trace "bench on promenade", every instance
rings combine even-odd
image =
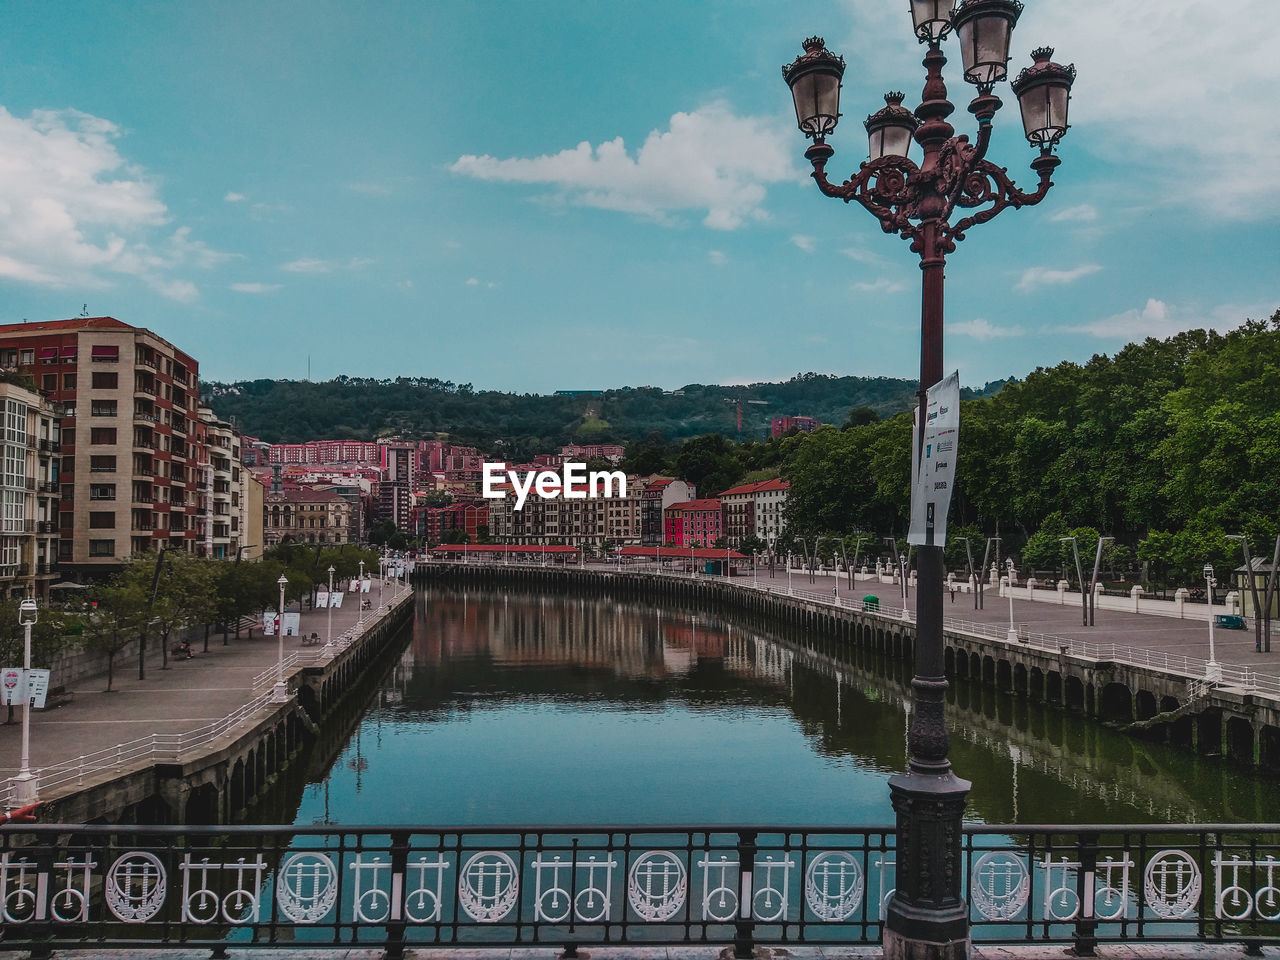
[[[300,642],[302,646],[310,646],[319,645],[324,642],[319,636],[313,633],[309,636],[300,636]]]

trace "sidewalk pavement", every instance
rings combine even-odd
[[[159,640],[150,640],[144,680],[138,680],[138,657],[116,659],[112,693],[106,693],[106,673],[82,679],[71,685],[71,699],[58,708],[31,711],[30,753],[32,770],[65,762],[156,733],[183,734],[225,717],[269,689],[270,683],[254,688],[253,679],[278,662],[278,637],[263,636],[260,624],[237,639],[232,632],[225,647],[221,633],[210,633],[208,653],[203,652],[203,640],[192,643],[193,659],[169,659],[167,670],[161,667],[162,655]],[[0,726],[0,780],[18,773],[21,747],[21,709],[15,708],[15,723]],[[300,636],[284,636],[284,657],[300,650],[319,651],[323,647],[303,646],[301,639],[315,631],[323,642],[328,637],[328,609],[303,611],[300,620]],[[332,634],[335,639],[361,618],[356,594],[347,594],[342,608],[332,610]],[[379,583],[375,578],[369,595],[373,609],[363,613],[366,625],[379,618]],[[394,582],[388,581],[382,592],[386,614],[393,596]],[[286,678],[300,668],[286,668]]]

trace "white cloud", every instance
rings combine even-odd
[[[228,192],[224,197],[224,201],[230,203],[236,203],[244,201],[246,197],[243,193],[233,192]]]
[[[789,239],[791,243],[806,253],[812,253],[816,248],[816,239],[811,236],[796,234]]]
[[[999,338],[1017,337],[1023,335],[1023,330],[1012,327],[1001,327],[993,325],[983,318],[977,318],[973,320],[955,323],[946,325],[946,333],[967,336],[980,341],[986,341]]]
[[[241,283],[233,283],[230,287],[233,291],[250,294],[261,294],[273,292],[281,288],[279,284],[273,284],[257,282],[243,282]]]
[[[1099,215],[1097,209],[1091,204],[1086,203],[1066,208],[1051,215],[1048,219],[1053,222],[1092,222],[1097,220]]]
[[[723,266],[727,261],[727,255],[722,251],[713,249],[708,251],[708,259],[711,264],[717,266]]]
[[[714,229],[733,230],[749,219],[763,219],[767,184],[797,177],[792,158],[795,151],[791,137],[762,118],[735,116],[724,102],[716,102],[692,112],[673,114],[668,131],[653,131],[632,157],[620,136],[593,148],[587,141],[553,155],[506,159],[465,154],[450,167],[453,172],[481,179],[557,186],[569,202],[591,207],[626,212],[668,223],[679,210],[706,210],[702,223]]]
[[[480,285],[480,280],[475,277],[471,277],[466,280],[465,285],[475,287]]]
[[[110,121],[74,110],[36,110],[27,118],[15,117],[0,107],[0,278],[34,286],[103,289],[123,276],[135,278],[162,296],[187,303],[199,295],[194,283],[171,276],[180,268],[207,269],[228,257],[191,238],[189,228],[181,226],[165,237],[156,232],[170,221],[153,179],[117,152],[118,128]]]
[[[462,248],[463,244],[455,239],[448,239],[444,244],[447,249],[456,250]]]
[[[880,254],[863,248],[847,248],[840,251],[842,254],[857,262],[875,266],[885,266],[888,262],[886,258]]]
[[[855,290],[865,293],[882,293],[887,294],[898,293],[905,289],[903,282],[891,280],[885,276],[870,282],[862,281],[852,284]]]
[[[280,269],[288,272],[308,274],[325,274],[341,270],[357,270],[372,264],[373,260],[369,258],[352,258],[346,262],[313,258],[301,258],[281,265]]]
[[[1085,264],[1068,270],[1062,270],[1039,266],[1032,267],[1025,269],[1014,289],[1023,292],[1031,292],[1042,286],[1064,285],[1098,272],[1102,269],[1098,264]]]
[[[1078,67],[1070,108],[1071,127],[1060,151],[1066,162],[1055,178],[1065,183],[1073,162],[1095,153],[1108,163],[1143,172],[1147,203],[1193,204],[1216,219],[1264,220],[1280,214],[1280,179],[1275,176],[1275,156],[1280,153],[1280,112],[1266,108],[1259,92],[1274,88],[1275,56],[1269,31],[1258,26],[1274,21],[1275,0],[1230,0],[1226,4],[1189,0],[1075,0],[1069,3],[1028,3],[1013,36],[1010,76],[1030,64],[1029,50],[1047,43],[1056,49],[1054,60]],[[832,47],[859,68],[859,84],[846,83],[841,105],[849,119],[877,109],[876,90],[891,87],[913,91],[910,106],[918,102],[919,55],[905,7],[844,0],[851,30]],[[1024,162],[1014,152],[1021,134],[1015,102],[1006,88],[997,92],[1008,104],[995,123],[1007,126],[1007,153],[992,160],[1025,171],[1032,152],[1023,146]],[[969,93],[955,68],[960,56],[953,39],[943,47],[950,60],[946,71],[953,101],[960,107]],[[959,109],[952,119],[960,133],[973,133]]]
[[[1222,331],[1237,328],[1246,318],[1267,316],[1273,308],[1262,304],[1224,304],[1208,309],[1191,306],[1172,306],[1161,300],[1150,297],[1143,307],[1132,309],[1095,321],[1065,328],[1069,332],[1085,333],[1104,339],[1142,340],[1148,337],[1163,339],[1184,331],[1194,329],[1211,329]]]

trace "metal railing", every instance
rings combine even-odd
[[[0,831],[0,913],[8,949],[266,946],[307,950],[356,945],[398,956],[409,946],[468,947],[733,944],[735,956],[749,957],[759,945],[833,946],[878,943],[896,883],[896,837],[892,826],[404,826],[336,827],[31,825]],[[1087,956],[1101,943],[1244,943],[1254,949],[1280,940],[1280,824],[1201,825],[967,826],[955,841],[955,859],[976,944],[1059,943]]]

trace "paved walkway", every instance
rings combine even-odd
[[[221,634],[210,634],[208,654],[203,652],[203,640],[193,643],[194,659],[169,659],[168,669],[162,669],[159,642],[151,641],[145,680],[138,680],[137,656],[116,659],[112,693],[106,693],[106,673],[72,683],[70,701],[54,709],[33,710],[30,747],[32,769],[63,763],[155,733],[187,733],[224,718],[271,688],[270,682],[255,687],[254,679],[277,664],[279,638],[263,635],[260,625],[236,638],[233,633],[224,647]],[[21,747],[21,710],[15,710],[15,724],[0,725],[0,780],[18,773]],[[332,611],[332,634],[335,638],[358,623],[361,615],[353,594],[348,594],[343,606]],[[301,636],[316,632],[322,640],[327,637],[329,610],[304,610],[300,620]],[[373,610],[363,613],[366,625],[386,613],[393,596],[393,584],[389,582],[382,592],[388,607],[379,613],[379,583],[375,580],[370,594]],[[303,647],[300,636],[285,636],[285,657],[299,650],[319,652],[323,647]]]
[[[1094,627],[1083,627],[1079,596],[1065,604],[1018,598],[1025,588],[1014,588],[1013,621],[1023,633],[1044,634],[1104,644],[1130,645],[1172,655],[1209,659],[1208,624],[1202,620],[1182,620],[1166,616],[1096,609]],[[1215,629],[1215,656],[1219,662],[1247,667],[1261,673],[1280,675],[1280,624],[1273,625],[1273,653],[1256,653],[1254,631]],[[944,596],[943,613],[946,617],[1009,628],[1009,598],[1001,597],[997,586],[986,587],[983,609],[974,609],[974,595],[957,591],[953,600]],[[883,604],[900,610],[902,603],[900,586],[856,575],[854,588],[850,590],[846,574],[839,577],[839,593],[842,598],[860,600],[867,595],[877,595]],[[833,578],[829,575],[816,575],[811,585],[808,574],[793,570],[791,580],[794,590],[832,596]],[[761,570],[754,582],[783,593],[787,590],[787,574],[779,568],[771,580],[766,570]],[[914,612],[919,591],[911,587],[906,606]]]

